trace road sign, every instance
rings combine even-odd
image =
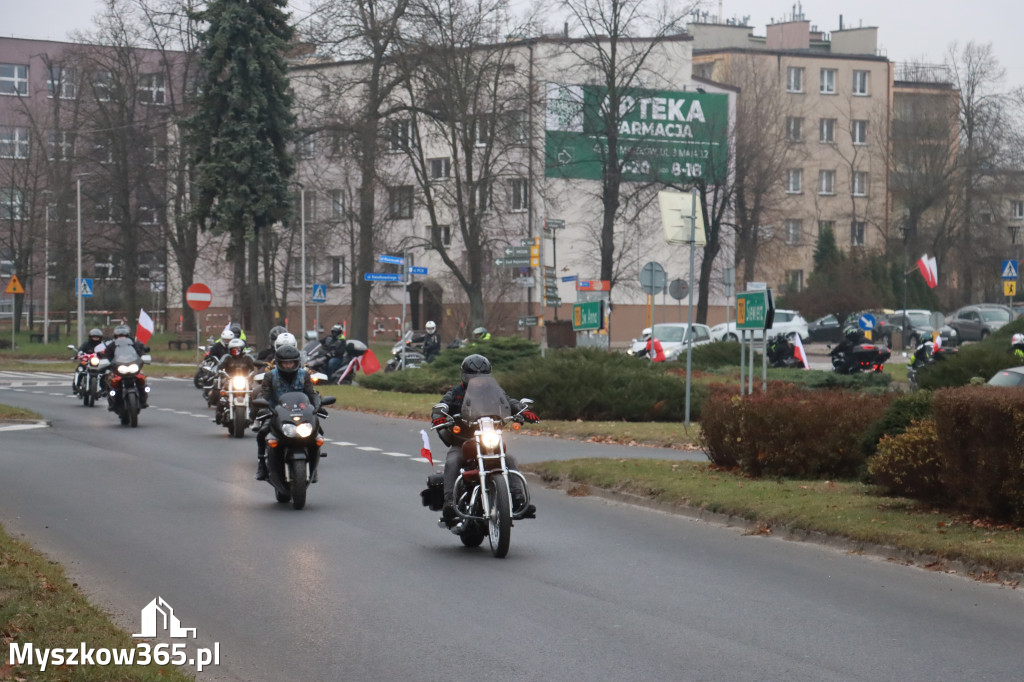
[[[686,297],[689,292],[689,285],[687,281],[678,278],[671,281],[669,288],[669,294],[676,300],[681,300]]]
[[[577,291],[610,291],[610,281],[606,280],[577,280]]]
[[[553,298],[558,296],[558,289],[557,285],[553,286],[546,285],[544,289],[545,295],[546,297]]]
[[[579,303],[573,305],[573,329],[577,331],[598,330],[602,328],[603,324],[603,300],[594,301]]]
[[[865,331],[873,331],[876,327],[877,322],[875,317],[869,313],[862,313],[858,320],[858,326]]]
[[[527,245],[526,246],[512,247],[505,247],[504,252],[504,256],[509,257],[529,257],[531,254],[531,246]]]
[[[212,301],[212,293],[209,287],[202,283],[193,283],[186,291],[186,302],[190,308],[196,311],[200,311],[209,307]]]
[[[495,259],[495,265],[499,266],[514,267],[530,266],[532,260],[528,257],[524,258],[520,258],[499,258]]]
[[[539,316],[523,316],[518,318],[518,327],[522,328],[527,327],[538,326],[540,325],[541,317]]]
[[[5,294],[24,294],[25,291],[16,274],[12,274],[11,278],[5,290]]]
[[[652,295],[660,293],[665,289],[667,278],[664,268],[658,262],[649,262],[643,266],[639,278],[642,290],[647,294]]]
[[[400,265],[404,264],[404,258],[397,256],[388,255],[384,254],[379,256],[379,261],[380,263]]]
[[[1001,275],[1004,280],[1016,280],[1018,277],[1018,273],[1019,269],[1016,260],[1002,260],[1002,266]]]
[[[565,276],[561,277],[561,281],[564,282],[574,282],[578,280],[578,275],[568,275],[570,276]]]
[[[543,228],[547,230],[551,230],[564,229],[565,223],[563,219],[544,218],[543,224]]]
[[[1016,294],[1016,280],[1004,280],[1004,296],[1013,298]]]
[[[395,273],[364,273],[364,281],[388,281],[397,282],[401,280],[400,274]]]
[[[415,266],[410,268],[411,274],[416,275],[428,275],[428,267],[423,267]]]
[[[311,300],[315,303],[323,303],[327,301],[326,288],[326,284],[312,284],[312,293]]]
[[[85,298],[89,297],[93,297],[93,278],[83,278],[78,280],[81,291],[81,297]],[[78,294],[78,288],[76,288],[76,297]]]
[[[526,288],[531,288],[535,286],[535,280],[531,277],[514,277],[514,283],[518,286]]]
[[[765,329],[774,313],[770,297],[767,291],[756,291],[737,294],[736,299],[737,329],[746,330],[761,330]]]

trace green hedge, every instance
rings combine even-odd
[[[868,428],[861,440],[861,450],[865,457],[871,457],[876,453],[878,445],[884,436],[896,436],[904,432],[912,422],[928,419],[932,416],[932,395],[930,391],[923,390],[898,396],[888,407],[882,417]]]
[[[962,345],[957,353],[918,371],[917,382],[919,387],[933,390],[942,388],[968,385],[974,377],[980,377],[986,381],[999,370],[1019,365],[1020,361],[1015,358],[1010,349],[1010,338],[1015,333],[1024,331],[1024,318],[1015,320],[996,331],[983,341]]]

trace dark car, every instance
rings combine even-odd
[[[1024,367],[1015,367],[1001,370],[991,377],[986,384],[994,386],[1011,387],[1024,386]]]
[[[808,337],[811,342],[819,342],[833,344],[839,343],[843,336],[843,330],[850,326],[858,326],[859,318],[865,313],[855,313],[847,316],[845,324],[841,325],[837,322],[835,315],[826,315],[808,324]],[[883,312],[869,311],[876,320],[876,327],[871,335],[874,341],[882,341],[891,347],[891,329],[888,324],[887,315]]]
[[[898,331],[906,330],[907,347],[916,348],[921,342],[930,339],[935,329],[931,324],[932,311],[921,309],[909,309],[905,312],[899,309],[888,317],[889,336]],[[939,330],[941,338],[941,346],[957,346],[960,341],[957,331],[949,325],[942,325]]]
[[[1010,310],[1006,305],[992,304],[977,304],[963,307],[951,314],[947,319],[947,324],[956,330],[960,342],[967,341],[979,341],[984,339],[994,331],[1006,324],[1012,319]]]

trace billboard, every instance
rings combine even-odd
[[[660,181],[673,184],[687,184],[696,178],[712,184],[725,180],[728,161],[728,95],[724,94],[640,89],[630,88],[621,98],[617,126],[619,158],[623,167],[623,179],[630,181]],[[600,180],[608,153],[608,132],[606,128],[607,88],[600,86],[588,86],[548,83],[546,93],[545,177]]]

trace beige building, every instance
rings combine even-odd
[[[773,190],[764,192],[764,211],[756,228],[759,245],[754,276],[779,291],[802,289],[812,269],[814,247],[823,228],[831,228],[841,249],[883,249],[890,229],[887,190],[887,138],[893,93],[892,64],[877,52],[877,28],[840,29],[826,35],[804,19],[768,25],[765,37],[753,35],[751,27],[720,24],[691,24],[689,28],[694,37],[694,75],[736,85],[744,85],[739,96],[756,96],[765,117],[745,125],[757,125],[759,135],[770,136],[784,143],[775,149],[777,159],[771,167],[779,174]]]

